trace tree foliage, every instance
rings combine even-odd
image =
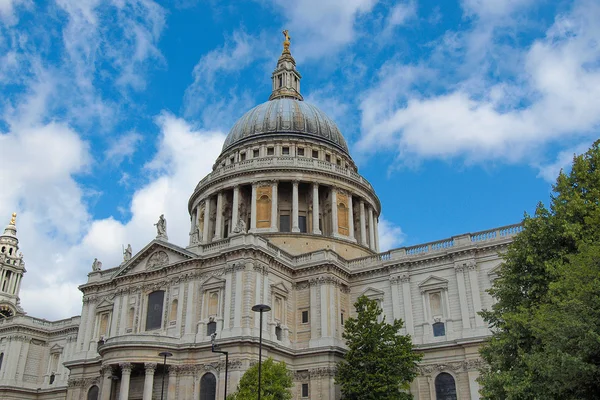
[[[276,362],[271,358],[262,362],[261,377],[261,399],[268,400],[289,400],[293,397],[290,389],[293,385],[292,378],[284,362]],[[247,370],[240,380],[237,390],[234,394],[227,396],[228,400],[256,400],[258,391],[258,364],[255,364]]]
[[[510,246],[499,274],[490,292],[497,300],[491,311],[481,313],[492,327],[494,336],[482,347],[481,354],[489,367],[484,370],[479,380],[482,385],[481,393],[484,399],[597,399],[600,394],[600,143],[598,140],[585,154],[575,157],[570,174],[561,172],[553,189],[550,210],[539,204],[534,216],[525,216],[523,230]]]
[[[412,399],[412,395],[407,392],[410,383],[417,375],[417,363],[423,355],[412,352],[412,343],[410,335],[401,335],[399,332],[403,325],[402,320],[396,320],[391,324],[387,323],[384,316],[381,322],[377,322],[382,311],[377,302],[362,295],[354,305],[357,312],[357,318],[349,318],[345,323],[345,329],[343,336],[349,349],[344,358],[337,366],[336,381],[341,387],[342,395],[344,400],[387,400]]]

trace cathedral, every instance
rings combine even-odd
[[[354,314],[353,304],[362,294],[379,302],[387,321],[402,319],[416,349],[425,355],[409,391],[419,400],[478,399],[479,345],[491,334],[478,312],[491,306],[493,301],[487,292],[502,261],[500,255],[522,227],[516,224],[481,232],[461,234],[430,243],[379,252],[378,221],[382,207],[373,186],[359,173],[343,136],[333,120],[320,109],[302,100],[300,78],[286,31],[284,46],[272,76],[272,92],[268,100],[247,112],[232,127],[211,172],[193,188],[188,204],[190,219],[189,242],[185,248],[168,241],[167,216],[161,215],[156,224],[156,238],[135,254],[127,247],[122,264],[105,268],[96,258],[86,281],[79,288],[83,295],[81,315],[56,322],[30,316],[19,305],[19,290],[26,268],[18,245],[16,213],[0,237],[0,399],[124,400],[128,399],[215,400],[235,391],[242,374],[259,360],[259,338],[262,333],[262,356],[285,362],[293,377],[293,399],[335,400],[341,397],[334,380],[336,365],[345,353],[344,321]],[[262,315],[251,310],[257,304],[269,305],[270,310]]]

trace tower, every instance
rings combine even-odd
[[[22,253],[19,252],[16,224],[16,213],[13,213],[10,221],[0,238],[0,319],[23,313],[20,304],[19,294],[21,282],[23,275],[26,271]]]

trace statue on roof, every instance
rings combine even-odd
[[[283,32],[282,32],[285,38],[284,43],[283,41],[284,49],[284,53],[289,53],[290,40],[291,38],[288,33],[288,30],[283,30]]]
[[[92,265],[92,271],[95,272],[100,271],[102,267],[102,262],[101,262],[96,258],[95,258]]]
[[[124,262],[128,262],[132,257],[132,249],[131,244],[128,244],[127,248],[124,250],[123,254],[123,258]]]
[[[164,214],[161,214],[157,223],[153,225],[157,226],[157,237],[155,238],[159,239],[168,240],[167,232],[167,225],[166,220],[164,216]]]
[[[10,222],[11,223],[9,224],[14,226],[16,223],[16,219],[17,213],[15,212],[13,212],[12,215]]]

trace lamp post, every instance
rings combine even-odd
[[[270,306],[263,304],[258,304],[252,307],[252,311],[260,313],[260,325],[259,323],[260,328],[259,333],[259,354],[258,377],[258,400],[260,400],[261,396],[261,372],[262,350],[262,333],[263,313],[271,311]]]
[[[173,354],[169,352],[162,352],[158,354],[160,357],[164,357],[163,368],[162,380],[161,395],[161,400],[163,400],[164,392],[164,381],[166,369],[166,361],[167,357],[169,357],[173,356]]]
[[[211,334],[211,343],[212,345],[211,350],[213,353],[217,353],[224,354],[226,358],[225,369],[225,380],[224,399],[226,400],[227,396],[228,374],[228,352],[226,351],[218,350],[217,351],[218,347],[216,344],[216,339],[217,333],[215,332]]]

